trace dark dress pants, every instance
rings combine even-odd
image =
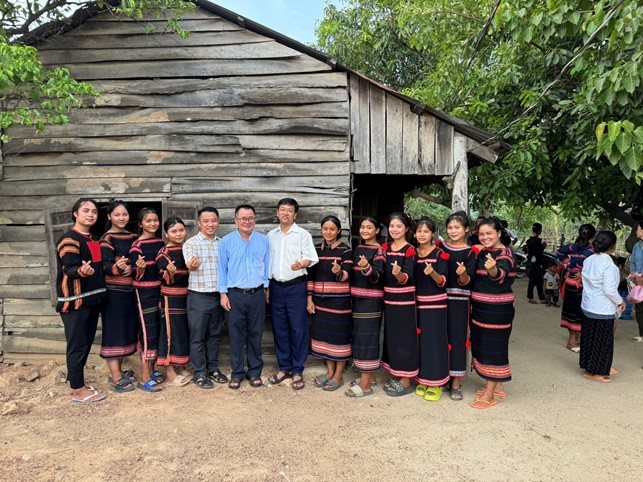
[[[538,263],[527,262],[527,269],[529,281],[528,286],[528,291],[527,295],[528,299],[533,299],[534,295],[534,286],[537,290],[538,295],[540,302],[545,300],[543,285],[543,278],[542,269]]]
[[[233,379],[243,379],[246,375],[244,368],[245,359],[247,354],[247,374],[249,378],[260,377],[264,364],[261,352],[261,343],[265,318],[265,293],[262,288],[251,294],[247,294],[231,289],[228,293],[231,309],[228,316],[228,325],[231,347],[231,366]],[[244,344],[246,349],[244,354]]]
[[[190,332],[190,360],[194,370],[195,379],[200,375],[219,370],[218,366],[222,324],[224,319],[223,310],[220,304],[220,294],[206,294],[190,291],[187,299],[188,321]]]
[[[306,309],[306,281],[302,281],[292,285],[283,286],[273,281],[270,282],[270,308],[276,355],[280,370],[284,372],[292,372],[296,374],[302,374],[308,353],[308,317]]]
[[[66,351],[67,379],[70,383],[71,389],[78,389],[85,386],[84,377],[84,368],[86,363],[96,334],[99,315],[101,308],[100,304],[76,310],[71,310],[67,313],[60,313],[64,326],[64,330],[67,343]]]

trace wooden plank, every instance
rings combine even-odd
[[[66,347],[66,342],[64,336],[64,330],[61,328],[43,328],[35,327],[33,328],[19,328],[15,329],[10,333],[5,333],[2,339],[4,352],[19,353],[56,354],[61,353],[65,353]],[[100,350],[100,337],[98,332],[90,353],[98,354]]]
[[[453,156],[453,136],[454,130],[453,126],[440,120],[436,120],[436,146],[435,150],[436,154],[435,165],[435,175],[440,175],[440,176],[453,174],[454,167]]]
[[[28,285],[49,283],[49,271],[47,267],[35,267],[31,268],[16,268],[9,270],[0,270],[0,284],[19,285]]]
[[[496,162],[499,156],[491,149],[472,139],[468,138],[467,143],[467,148],[469,152],[478,157],[492,164]]]
[[[225,136],[181,135],[162,136],[156,135],[147,136],[133,136],[94,138],[72,138],[15,139],[6,144],[6,153],[61,152],[76,151],[95,151],[108,150],[112,151],[135,150],[174,150],[179,151],[240,153],[244,149],[272,149],[305,150],[313,151],[318,150],[344,151],[346,144],[346,137],[315,135],[273,135],[267,136],[255,135]]]
[[[313,224],[318,223],[324,217],[328,215],[335,215],[341,220],[348,220],[346,205],[342,206],[336,205],[326,205],[322,207],[316,206],[307,206],[298,212],[297,221],[298,225]],[[257,225],[275,226],[278,222],[276,215],[276,202],[279,201],[275,198],[271,206],[253,204],[255,211]],[[220,215],[221,222],[230,221],[234,218],[234,207],[228,208],[218,208]]]
[[[50,286],[48,282],[44,284],[36,284],[28,285],[30,284],[16,285],[0,284],[0,298],[10,297],[14,298],[35,299],[44,299],[48,300],[50,297]]]
[[[164,200],[162,204],[162,219],[165,220],[171,217],[177,217],[183,221],[187,235],[186,239],[197,234],[199,230],[197,223],[199,210],[202,206],[202,202],[187,202],[171,200]],[[168,239],[164,234],[164,239]]]
[[[54,308],[45,303],[34,302],[31,300],[20,299],[4,298],[3,315],[40,316],[54,316],[58,317],[58,315],[55,311]]]
[[[402,169],[402,174],[413,175],[418,174],[419,156],[419,116],[413,113],[408,105],[403,109],[403,146]]]
[[[228,206],[232,207],[242,204],[262,205],[266,206],[275,205],[278,200],[285,194],[281,191],[279,192],[242,192],[232,193],[226,192],[218,193],[214,192],[202,193],[178,193],[172,196],[174,200],[195,201],[202,201],[205,206],[209,202],[216,206]],[[348,205],[348,196],[341,194],[330,194],[298,193],[295,197],[301,206],[305,206],[322,207],[327,204],[338,205]]]
[[[419,126],[419,163],[418,174],[423,175],[433,175],[435,172],[435,143],[436,135],[435,130],[436,118],[427,114],[425,114],[420,117]]]
[[[44,224],[44,214],[42,210],[17,210],[13,211],[7,210],[0,210],[0,225],[17,224],[24,224],[28,225],[35,224]]]
[[[26,315],[22,314],[18,315],[5,315],[5,329],[8,331],[27,329],[54,328],[63,328],[62,320],[59,314],[56,313],[52,315]],[[34,305],[39,301],[31,300],[27,300]]]
[[[311,57],[303,56],[287,59],[237,60],[170,60],[162,62],[155,61],[119,62],[108,62],[100,64],[70,64],[66,65],[73,77],[78,80],[88,81],[96,79],[131,79],[156,77],[161,78],[170,78],[180,76],[188,77],[250,75],[283,74],[330,71],[332,67]]]
[[[185,92],[196,92],[204,90],[235,89],[259,89],[278,88],[293,89],[298,88],[302,89],[311,88],[332,88],[341,87],[347,90],[347,74],[342,72],[318,72],[301,74],[295,73],[287,76],[262,74],[250,77],[243,76],[200,79],[183,78],[169,79],[158,79],[148,80],[144,79],[128,80],[99,80],[92,82],[93,86],[104,94],[112,93],[136,95],[163,94],[169,94]]]
[[[70,179],[59,179],[28,181],[7,181],[0,183],[0,196],[29,195],[37,195],[41,196],[65,194],[72,194],[88,196],[157,192],[171,193],[171,180],[167,178],[148,177],[128,178],[112,178]],[[5,228],[18,229],[12,225]],[[4,228],[0,225],[0,234]],[[10,241],[19,239],[10,239],[2,238]],[[26,241],[41,239],[25,239]]]
[[[31,226],[9,225],[0,226],[0,239],[5,242],[18,241],[42,241],[46,239],[43,226]],[[0,183],[0,189],[7,183]]]
[[[73,109],[69,115],[69,124],[121,124],[173,122],[220,121],[259,120],[263,119],[322,118],[330,119],[337,118],[348,119],[348,102],[327,102],[297,105],[252,105],[221,107],[221,106],[195,108],[191,107],[168,107],[145,108],[135,107],[100,107],[81,109]],[[32,129],[28,130],[33,133]]]
[[[39,196],[35,195],[15,196],[0,196],[0,205],[8,206],[12,204],[28,209],[37,209],[45,206],[49,206],[64,210],[68,210],[80,197],[77,195]],[[128,194],[127,199],[131,201],[142,202],[155,202],[168,197],[168,193],[161,193],[152,192],[148,193],[142,193]],[[98,202],[107,203],[114,197],[111,195],[97,196],[94,199]]]
[[[154,135],[197,135],[218,136],[223,135],[312,134],[342,136],[348,135],[348,120],[340,118],[333,119],[317,118],[291,118],[289,119],[262,119],[254,121],[239,120],[235,121],[170,122],[156,122],[125,124],[111,123],[103,125],[98,130],[96,125],[89,124],[85,125],[69,124],[48,127],[40,133],[35,132],[32,128],[22,127],[10,128],[7,133],[12,140],[25,139],[37,139],[75,137],[104,137]]]
[[[381,89],[371,84],[370,89],[370,174],[381,174],[386,173],[386,109],[385,92]]]
[[[48,249],[47,243],[43,241],[41,242],[5,242],[3,239],[0,243],[0,255],[13,256],[46,256]]]
[[[360,93],[359,86],[359,77],[351,73],[349,82],[350,100],[349,102],[350,106],[350,134],[351,142],[350,146],[351,150],[351,159],[358,162],[362,151],[356,149],[356,145],[359,131],[360,116],[359,115],[359,97]]]
[[[111,35],[107,34],[99,35],[86,35],[80,40],[76,35],[57,35],[54,40],[48,43],[44,42],[38,46],[39,53],[49,50],[62,49],[84,49],[96,51],[103,49],[130,49],[155,47],[159,48],[168,47],[187,47],[229,45],[239,45],[251,43],[266,43],[273,42],[273,40],[259,35],[248,30],[240,30],[236,31],[210,32],[191,32],[187,39],[183,39],[176,35]]]
[[[149,24],[154,24],[162,29],[166,22],[163,20],[149,20],[145,22],[117,21],[119,22],[94,20],[96,21],[86,22],[74,29],[65,33],[66,36],[77,37],[108,35],[167,35],[160,32],[156,33],[148,34],[146,30]],[[202,19],[186,20],[179,22],[180,26],[185,30],[192,32],[219,32],[243,30],[243,28],[220,18],[213,18],[211,19]]]
[[[387,111],[386,124],[386,174],[402,174],[403,123],[403,110],[406,105],[403,101],[389,94],[386,94],[386,107]]]
[[[452,211],[464,210],[467,214],[469,210],[468,183],[468,172],[467,149],[467,137],[457,132],[454,137],[453,149],[454,161],[456,165],[456,169],[454,175],[452,195]]]
[[[0,268],[34,267],[39,267],[48,266],[48,260],[46,256],[28,255],[18,256],[0,255]]]
[[[39,53],[38,58],[44,65],[59,65],[119,61],[161,61],[186,59],[184,60],[261,59],[286,59],[300,56],[302,53],[273,41],[258,44],[253,43],[234,45],[210,46],[175,46],[117,49],[119,48],[97,50],[87,49],[46,50]]]
[[[173,183],[173,194],[190,193],[229,192],[236,193],[244,190],[255,192],[278,192],[301,193],[338,194],[347,196],[349,191],[350,179],[348,171],[345,176],[305,176],[295,175],[284,171],[280,176],[270,177],[251,177],[247,176],[223,178],[222,177],[205,179],[201,178],[174,178]]]
[[[355,173],[370,173],[370,85],[366,80],[359,78],[359,99],[358,114],[359,116],[358,131],[353,137],[353,143],[355,155]]]
[[[283,163],[300,162],[304,163],[325,162],[344,162],[349,160],[346,152],[328,151],[308,151],[277,149],[258,149],[233,154],[213,153],[201,153],[181,151],[176,152],[159,150],[147,151],[99,151],[77,152],[47,153],[29,153],[7,156],[7,166],[12,166],[29,168],[37,166],[116,166],[125,165],[130,166],[176,164],[190,164],[197,167],[202,164],[240,163],[249,164],[264,162],[275,162]],[[14,170],[11,179],[31,179],[21,177]],[[38,169],[39,176],[43,176],[44,169]],[[12,206],[3,206],[4,209],[10,209]],[[56,174],[59,178],[67,176]],[[13,206],[18,210],[21,206]],[[139,174],[143,171],[138,167]]]
[[[140,18],[135,18],[129,17],[124,14],[116,14],[112,12],[106,12],[87,19],[85,22],[89,24],[97,22],[149,22],[159,22],[160,20],[155,12],[152,11],[144,15]],[[197,7],[190,12],[187,12],[181,16],[183,20],[200,19],[208,19],[223,20],[221,17],[201,8]],[[159,12],[162,20],[164,14],[163,12]]]

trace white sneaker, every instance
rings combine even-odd
[[[643,342],[643,337],[639,336],[634,336],[632,339],[633,342],[639,343]]]

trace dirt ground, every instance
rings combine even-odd
[[[509,351],[514,381],[507,384],[508,397],[490,410],[478,411],[467,406],[483,380],[471,373],[463,383],[465,401],[455,402],[446,397],[432,403],[413,395],[394,399],[384,394],[379,385],[374,396],[351,400],[340,391],[329,394],[311,386],[312,377],[323,372],[321,363],[311,359],[305,374],[307,387],[295,393],[287,383],[254,389],[244,383],[238,392],[219,384],[214,390],[202,390],[191,384],[183,388],[166,387],[159,395],[139,391],[123,394],[110,394],[103,403],[81,406],[70,403],[64,382],[64,364],[0,364],[0,407],[12,401],[29,413],[0,416],[0,480],[5,481],[218,481],[322,481],[353,480],[546,481],[643,480],[643,345],[629,341],[635,333],[635,321],[621,320],[617,330],[614,367],[621,371],[609,385],[582,378],[577,355],[565,349],[566,332],[558,326],[559,309],[526,304],[526,281],[516,282],[517,313]],[[105,364],[87,367],[87,382],[107,390]],[[264,379],[274,370],[274,359],[266,364]],[[346,381],[354,376],[350,369]]]

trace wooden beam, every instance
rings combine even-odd
[[[386,94],[387,115],[386,120],[386,174],[402,174],[403,170],[402,166],[403,132],[403,109],[408,107],[403,101],[389,94]]]
[[[370,174],[382,174],[386,173],[386,99],[384,90],[371,84],[369,94],[370,92]]]
[[[436,118],[426,113],[419,118],[419,163],[418,174],[423,175],[434,175],[436,170],[435,163],[436,154],[435,153],[436,127]]]
[[[467,137],[457,132],[454,137],[453,149],[454,161],[457,168],[454,172],[452,198],[452,211],[462,210],[469,213],[468,182],[467,142]]]
[[[418,174],[419,160],[419,117],[410,110],[410,106],[406,105],[403,111],[403,143],[402,166],[402,174],[413,175]]]
[[[437,119],[436,124],[436,139],[435,143],[436,147],[435,168],[435,175],[439,175],[441,176],[454,174],[453,173],[455,165],[453,157],[453,144],[454,130],[453,126]]]

